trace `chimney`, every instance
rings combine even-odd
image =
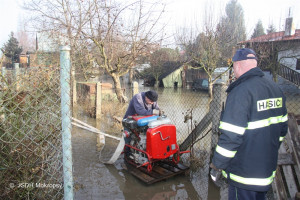
[[[291,36],[295,34],[295,27],[293,22],[293,18],[291,17],[286,19],[285,30],[284,36]]]

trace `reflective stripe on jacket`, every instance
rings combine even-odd
[[[245,189],[256,191],[267,191],[274,178],[277,165],[278,149],[287,131],[287,121],[286,100],[284,94],[276,84],[270,80],[265,79],[262,71],[258,68],[254,68],[244,74],[229,86],[227,90],[228,94],[225,109],[221,116],[220,124],[219,128],[221,132],[212,163],[219,169],[224,169],[223,175],[227,177],[229,184]]]

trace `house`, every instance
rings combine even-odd
[[[29,59],[29,55],[25,54],[21,54],[19,55],[19,59],[20,67],[26,68],[27,66],[28,68]]]
[[[181,62],[166,62],[163,67],[164,68],[164,72],[159,76],[159,85],[160,87],[171,88],[177,88],[181,87],[186,88],[191,88],[193,81],[199,78],[207,78],[207,76],[203,69],[199,69],[193,68],[190,66]]]
[[[254,38],[253,39],[241,42],[239,44],[246,47],[254,49],[258,55],[259,59],[259,65],[262,70],[271,72],[273,80],[277,81],[277,75],[279,75],[290,82],[299,87],[300,85],[300,29],[295,29],[293,22],[293,18],[286,18],[285,31],[276,32]]]
[[[208,76],[204,69],[199,67],[196,63],[185,64],[178,62],[166,62],[164,65],[165,72],[161,75],[159,77],[160,84],[158,85],[161,87],[170,88],[174,87],[175,88],[179,87],[188,88],[192,88],[193,82],[200,79],[208,79]],[[227,66],[222,68],[217,68],[212,75],[214,79],[220,75],[222,75],[218,78],[226,82],[227,81],[229,76],[229,72],[225,73],[223,73],[227,70]]]
[[[204,69],[199,67],[199,65],[195,63],[185,64],[180,63],[168,62],[165,67],[168,69],[166,72],[159,77],[160,82],[160,86],[167,87],[175,87],[192,88],[193,82],[194,82],[199,79],[208,79],[208,76]],[[219,74],[223,72],[223,67],[222,69],[217,68],[215,72],[213,73],[213,77],[217,77]],[[168,67],[166,66],[169,65]],[[226,76],[225,74],[224,77]]]
[[[293,18],[287,18],[286,21],[285,30],[283,31],[270,33],[266,35],[264,35],[245,41],[239,43],[239,45],[242,45],[248,48],[254,49],[258,54],[261,59],[276,59],[276,61],[300,73],[300,29],[295,29],[293,22]]]
[[[183,64],[179,62],[165,62],[163,66],[164,71],[159,77],[159,86],[168,88],[177,87],[182,87],[183,79],[182,77],[184,68]]]
[[[185,85],[184,87],[188,88],[192,88],[193,83],[197,80],[202,79],[208,79],[208,76],[206,72],[201,68],[196,68],[200,66],[195,65],[197,64],[192,64],[193,67],[189,66],[186,66],[185,71]]]

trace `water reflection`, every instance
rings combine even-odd
[[[99,160],[99,153],[97,150],[97,135],[81,129],[74,128],[72,137],[73,159],[74,165],[75,199],[140,199],[144,200],[153,199],[220,199],[220,190],[210,180],[208,175],[210,156],[209,152],[211,148],[211,135],[209,134],[200,142],[195,145],[194,156],[190,172],[185,176],[181,175],[152,185],[146,185],[122,168],[123,161],[122,157],[113,165],[104,165]],[[176,89],[170,88],[156,88],[159,95],[158,103],[165,113],[177,127],[177,138],[180,143],[187,137],[195,120],[199,122],[207,112],[208,93],[204,92],[194,92],[190,90],[180,88]],[[101,129],[101,126],[97,125],[96,120],[89,117],[83,114],[79,114],[77,118]],[[188,109],[193,109],[192,122],[184,123],[184,114]],[[295,111],[292,103],[298,103],[300,98],[292,98],[288,96],[288,106]],[[131,89],[125,84],[125,80],[123,80],[127,97],[132,97]],[[141,81],[139,91],[146,91],[153,88],[143,86]],[[190,159],[189,155],[185,155],[183,159],[188,165]],[[113,148],[108,141],[105,148]],[[299,114],[299,105],[296,110]],[[105,119],[106,121],[109,122],[109,119]]]
[[[113,165],[104,165],[99,160],[99,153],[97,150],[97,135],[81,129],[73,128],[72,138],[73,158],[74,165],[75,199],[140,199],[144,200],[159,199],[209,199],[208,191],[210,183],[208,177],[208,161],[210,156],[196,152],[198,159],[202,159],[204,164],[193,169],[187,174],[174,177],[165,181],[159,182],[152,185],[146,185],[128,172],[122,167],[123,161],[122,157]],[[177,89],[174,93],[174,89],[158,89],[160,106],[165,110],[165,114],[169,116],[174,124],[176,124],[178,137],[184,137],[188,135],[187,127],[188,125],[183,123],[184,118],[182,110],[193,108],[195,109],[195,114],[194,118],[201,119],[201,113],[205,114],[206,110],[205,103],[207,100],[206,94],[202,97],[197,93],[181,89]],[[75,116],[79,119],[99,128],[95,120],[80,112]],[[105,148],[113,148],[110,142],[107,138]],[[189,154],[183,158],[189,165]],[[218,190],[213,189],[212,194],[219,194]],[[204,146],[199,143],[201,150],[210,146]],[[144,92],[149,88],[143,88]]]
[[[152,185],[147,185],[142,182],[133,176],[127,171],[122,168],[123,162],[122,156],[114,165],[104,165],[99,160],[99,152],[97,151],[96,144],[97,135],[84,130],[80,130],[74,127],[72,138],[73,151],[75,194],[75,199],[139,199],[143,200],[160,199],[201,199],[192,184],[188,176],[181,175]],[[93,120],[88,119],[89,123]]]
[[[122,168],[123,161],[121,159],[113,166],[106,166],[110,172],[118,181],[119,186],[123,193],[125,199],[157,200],[158,199],[200,199],[197,193],[192,185],[190,181],[186,176],[182,175],[151,185],[147,185],[139,180],[133,176],[127,171]]]

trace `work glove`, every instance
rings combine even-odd
[[[210,165],[211,170],[210,168],[210,175],[212,179],[216,186],[217,185],[219,187],[221,186],[222,170],[217,168],[216,167],[212,162]]]

